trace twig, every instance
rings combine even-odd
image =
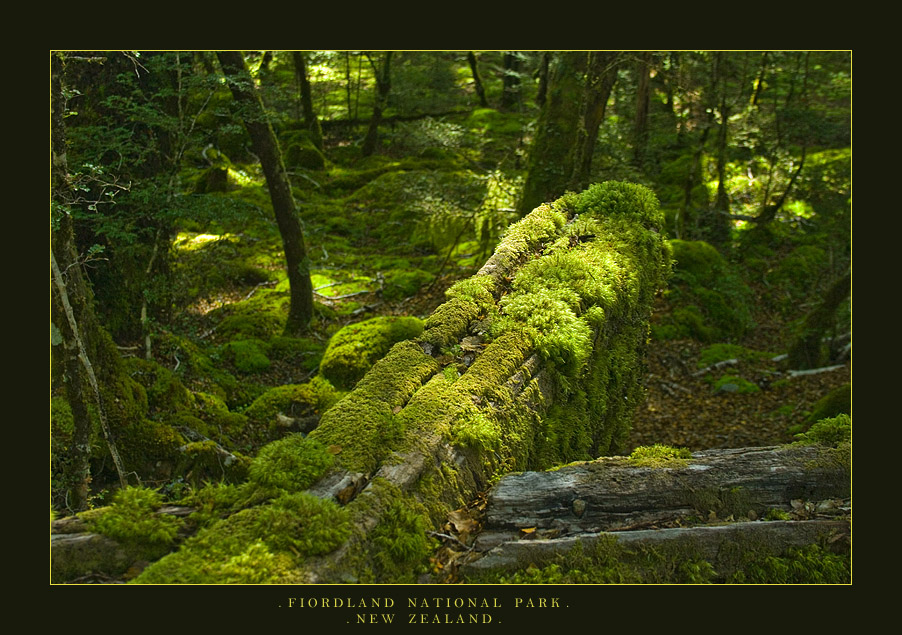
[[[734,358],[718,362],[700,370],[692,374],[693,377],[702,375],[712,370],[719,368],[723,366],[732,365],[739,363],[738,359]]]
[[[347,284],[360,280],[364,280],[364,278],[356,278],[349,281],[338,281],[319,286],[313,289],[313,291],[317,291],[321,289]]]
[[[177,372],[178,369],[180,365],[180,361],[175,352],[174,351],[173,356],[177,363],[176,364],[173,370],[173,372]]]
[[[329,296],[315,292],[314,293],[318,296],[325,298],[329,300],[338,300],[372,293],[371,291],[367,290],[360,291],[351,293],[337,296]]]
[[[841,365],[837,365],[813,369],[799,370],[792,370],[788,371],[789,376],[792,377],[816,374],[841,369],[846,366],[842,363]]]
[[[259,287],[264,286],[273,286],[277,284],[277,281],[266,281],[257,284],[248,294],[244,299],[244,301],[250,299]]]
[[[468,551],[472,551],[475,545],[473,546],[469,546],[467,545],[459,539],[451,535],[432,531],[428,531],[427,533],[432,536],[441,538],[449,540],[455,542],[463,547]]]

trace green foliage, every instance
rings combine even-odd
[[[161,495],[156,491],[139,487],[129,487],[114,494],[111,507],[100,509],[97,514],[92,515],[89,524],[91,530],[109,537],[128,546],[139,547],[148,558],[158,557],[171,549],[183,521],[175,516],[155,513],[163,504]]]
[[[383,292],[383,296],[386,300],[391,301],[397,300],[415,295],[422,286],[434,279],[434,275],[430,273],[417,268],[409,270],[394,271],[389,273],[385,277],[385,288]]]
[[[802,445],[818,444],[836,448],[851,442],[851,417],[843,413],[835,417],[823,419],[813,424],[807,432],[795,435],[797,441],[793,444]]]
[[[357,383],[376,361],[385,355],[394,343],[418,336],[423,331],[423,322],[416,317],[379,317],[344,327],[333,336],[325,352],[320,366],[322,375],[336,386],[345,389],[350,389]]]
[[[682,468],[688,466],[688,460],[692,458],[691,451],[687,448],[676,448],[661,444],[655,444],[651,446],[641,446],[634,449],[630,455],[630,463],[638,467],[667,468]]]
[[[321,478],[333,463],[335,459],[322,444],[312,439],[307,439],[298,433],[264,446],[250,464],[249,477],[251,481],[263,488],[297,492],[305,490]]]
[[[786,521],[791,520],[791,515],[787,512],[783,510],[772,508],[767,513],[764,519],[767,521]]]

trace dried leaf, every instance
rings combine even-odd
[[[402,410],[402,406],[398,405],[393,408],[392,411],[393,414],[397,414]]]
[[[326,449],[327,452],[331,454],[335,455],[339,454],[342,450],[342,446],[338,445],[329,445]]]

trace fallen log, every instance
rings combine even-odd
[[[642,467],[625,457],[611,457],[547,472],[529,472],[505,476],[489,493],[485,529],[480,540],[492,540],[492,532],[516,532],[523,528],[554,529],[563,534],[634,529],[674,522],[706,521],[712,518],[763,518],[769,510],[790,510],[793,500],[814,501],[849,498],[850,494],[850,473],[848,455],[834,448],[811,445],[707,450],[693,453],[691,459],[672,461],[676,467]]]
[[[475,276],[455,284],[447,293],[448,300],[427,319],[421,337],[396,344],[341,401],[325,413],[306,443],[327,448],[335,463],[306,493],[337,502],[345,507],[349,537],[325,555],[296,553],[296,579],[306,582],[410,582],[427,554],[426,531],[440,526],[449,512],[471,501],[498,476],[515,470],[544,469],[556,464],[617,452],[626,442],[633,411],[642,397],[641,380],[651,304],[670,269],[670,256],[661,233],[663,218],[653,194],[644,187],[612,181],[543,205],[510,228],[492,256]],[[189,568],[192,554],[175,555],[149,579],[160,583],[179,573],[179,557]],[[198,548],[208,549],[218,540],[212,526]],[[181,552],[193,549],[189,540]]]

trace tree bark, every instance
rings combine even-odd
[[[826,360],[826,355],[822,343],[824,335],[833,325],[833,318],[840,305],[851,294],[851,270],[847,270],[845,274],[835,281],[828,290],[820,304],[810,313],[806,317],[804,321],[801,334],[791,348],[788,354],[788,362],[791,368],[798,369],[808,369],[820,367]]]
[[[578,130],[583,124],[581,119],[585,94],[585,75],[588,56],[586,52],[567,52],[559,54],[552,62],[547,99],[539,117],[536,133],[529,151],[527,174],[517,212],[523,216],[542,203],[555,199],[565,192],[573,175],[575,154],[573,150],[578,138]]]
[[[535,101],[537,106],[541,108],[544,104],[547,96],[547,90],[549,70],[549,65],[551,57],[551,54],[543,51],[539,69],[537,70],[539,82]]]
[[[290,307],[284,333],[294,335],[307,331],[313,310],[313,295],[310,277],[310,266],[303,233],[279,146],[273,130],[266,119],[262,103],[254,88],[241,52],[221,51],[216,54],[224,71],[230,80],[229,84],[234,99],[245,110],[244,123],[252,142],[254,151],[260,159],[267,183],[277,223],[284,246],[290,290]]]
[[[383,56],[382,67],[380,71],[370,58],[376,77],[376,95],[373,109],[373,113],[362,147],[362,153],[363,157],[371,156],[377,148],[379,142],[378,129],[382,119],[382,113],[387,104],[390,88],[390,64],[392,56],[392,51],[386,51]]]
[[[475,90],[479,99],[480,107],[488,109],[489,105],[486,99],[484,89],[478,70],[477,59],[473,51],[469,51],[467,54],[467,59],[470,67],[474,82]]]
[[[577,142],[575,147],[574,172],[571,182],[571,189],[582,190],[590,184],[591,167],[599,129],[604,119],[607,104],[616,81],[620,54],[613,52],[589,52],[583,122],[583,127],[579,129]]]
[[[314,110],[311,95],[311,87],[307,75],[305,58],[302,52],[295,50],[292,54],[298,84],[299,92],[303,115],[304,123],[310,134],[311,140],[318,149],[322,151],[323,144],[321,127],[317,116]]]
[[[651,52],[644,52],[637,64],[636,70],[638,79],[636,113],[634,125],[634,164],[640,168],[644,165],[648,139],[648,117],[650,94],[649,85],[652,56]]]
[[[559,535],[578,533],[640,529],[697,518],[708,519],[712,511],[718,519],[747,517],[750,512],[761,518],[771,509],[790,510],[792,500],[818,501],[847,498],[851,495],[849,463],[837,460],[838,450],[822,446],[774,447],[705,450],[694,453],[685,466],[672,468],[638,467],[624,457],[612,457],[548,472],[528,472],[504,477],[489,493],[484,536],[487,540],[492,532],[516,532],[521,528],[556,529]]]

